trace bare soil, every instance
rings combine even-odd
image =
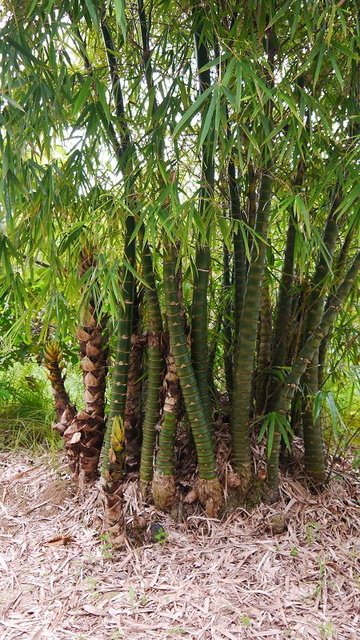
[[[356,480],[343,471],[321,495],[313,495],[295,479],[282,478],[281,499],[276,505],[257,507],[251,514],[239,509],[221,522],[194,514],[182,525],[140,503],[135,485],[129,485],[125,498],[129,518],[142,513],[148,521],[160,521],[167,531],[166,539],[156,545],[149,542],[135,548],[129,544],[122,552],[114,552],[105,538],[100,536],[101,510],[97,486],[93,487],[83,496],[77,495],[68,477],[66,465],[47,456],[35,459],[24,454],[0,453],[0,640],[140,640],[157,639],[230,640],[268,638],[279,640],[325,639],[352,640],[359,637],[360,619],[360,550],[359,546],[360,514]],[[285,524],[285,532],[274,533],[274,518]]]

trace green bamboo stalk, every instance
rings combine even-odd
[[[288,336],[292,311],[292,306],[293,298],[292,287],[294,276],[296,230],[295,221],[290,211],[289,217],[283,264],[278,292],[278,296],[275,314],[271,355],[271,367],[276,370],[287,365]],[[273,411],[278,401],[281,388],[281,384],[277,376],[271,374],[269,382],[269,390],[268,397],[265,409],[265,414]],[[304,180],[305,164],[302,158],[298,163],[294,186],[296,190],[301,189]],[[302,78],[299,82],[302,86]]]
[[[240,332],[235,346],[234,363],[234,384],[231,411],[231,428],[233,457],[235,468],[240,478],[239,494],[243,497],[248,493],[251,476],[251,456],[249,426],[250,405],[252,394],[253,369],[256,347],[257,328],[260,308],[262,286],[265,264],[266,244],[271,204],[273,179],[271,175],[273,164],[272,149],[266,149],[264,159],[264,168],[262,173],[255,228],[261,239],[251,250],[251,262],[249,268],[240,326]],[[274,25],[267,30],[265,42],[265,48],[270,68],[274,69],[274,60],[277,53],[277,41],[275,36]],[[249,200],[250,209],[254,204],[254,176],[249,174]],[[269,101],[266,108],[266,115],[271,126],[272,118],[272,102]],[[269,87],[273,87],[273,76],[265,69],[266,82]]]
[[[291,314],[292,298],[291,291],[294,275],[294,259],[296,230],[293,218],[290,214],[287,234],[286,245],[280,283],[279,286],[278,298],[275,315],[273,338],[271,363],[273,367],[280,367],[286,365],[286,358],[288,331]]]
[[[328,309],[324,313],[321,322],[315,328],[313,332],[307,339],[303,347],[295,360],[283,386],[282,391],[276,409],[281,415],[287,415],[293,397],[299,386],[300,380],[302,376],[311,362],[322,340],[327,334],[338,313],[339,309],[346,299],[349,294],[360,269],[360,252],[358,252],[344,279],[331,299]],[[278,466],[280,446],[280,433],[276,431],[274,437],[272,452],[268,468],[268,486],[273,493],[277,491],[279,481]]]
[[[208,290],[210,267],[211,261],[208,240],[199,237],[197,243],[191,319],[191,354],[193,366],[204,410],[208,424],[212,426],[212,411],[209,378],[208,355]],[[208,135],[202,146],[202,170],[201,187],[199,197],[199,210],[200,216],[205,222],[210,213],[214,187],[214,132],[211,126]],[[209,56],[206,42],[203,37],[202,31],[203,27],[203,11],[196,8],[193,13],[195,48],[197,62],[200,96],[211,84],[210,69],[201,70],[209,63]],[[201,113],[202,128],[205,123],[207,112],[206,106],[210,101],[210,96]]]
[[[268,377],[266,371],[270,364],[271,352],[272,330],[272,318],[270,292],[268,283],[264,283],[262,288],[259,323],[259,342],[256,374],[255,387],[255,395],[256,415],[262,415],[266,403],[267,395],[267,385]]]
[[[303,432],[305,452],[305,470],[315,483],[319,485],[325,481],[325,451],[323,445],[321,423],[319,419],[314,422],[313,413],[313,400],[319,389],[318,382],[318,349],[313,355],[309,366],[304,376],[303,382],[307,388],[308,393],[306,398],[305,411],[303,418]],[[336,197],[326,223],[323,240],[325,249],[327,253],[327,260],[321,252],[313,278],[308,310],[305,321],[305,336],[311,335],[320,324],[323,313],[328,280],[331,273],[331,267],[338,233],[338,229],[336,217],[339,201]]]
[[[336,260],[336,263],[333,269],[335,281],[336,284],[344,275],[349,251],[354,234],[354,226],[352,226],[347,233],[339,254]],[[319,389],[321,389],[324,383],[324,373],[328,346],[332,332],[332,328],[331,327],[326,337],[322,341],[319,348],[319,354],[318,377]],[[327,309],[329,305],[332,293],[329,293],[325,305],[325,309]]]
[[[232,347],[233,341],[232,335],[231,310],[231,301],[229,293],[231,285],[230,278],[230,265],[229,252],[225,244],[223,247],[223,289],[225,301],[223,315],[223,334],[224,356],[224,364],[226,388],[230,403],[231,401],[233,386],[233,351]]]
[[[179,381],[176,371],[175,359],[170,353],[167,359],[167,372],[164,380],[164,384],[166,391],[159,440],[159,446],[156,461],[156,469],[152,485],[152,490],[155,506],[161,510],[169,510],[173,505],[176,493],[174,474],[174,452],[176,432],[180,406],[180,401],[181,395]]]
[[[216,323],[214,327],[213,336],[209,350],[208,371],[210,390],[211,398],[213,406],[216,404],[217,389],[215,381],[214,372],[215,363],[216,359],[216,355],[218,350],[219,339],[221,335],[222,326],[223,322],[223,312],[219,309],[217,313]]]
[[[196,270],[194,278],[193,299],[191,315],[191,353],[193,366],[203,405],[203,409],[207,417],[207,422],[212,426],[212,414],[209,378],[209,372],[208,361],[209,357],[208,350],[208,289],[210,265],[210,251],[208,246],[199,246],[196,253]]]
[[[293,297],[291,291],[294,275],[294,262],[296,230],[293,218],[290,214],[289,220],[285,250],[280,282],[279,284],[278,297],[275,314],[274,326],[271,353],[271,368],[277,370],[287,364],[287,357],[288,335],[290,323]],[[266,414],[272,411],[276,405],[278,400],[281,387],[281,383],[276,375],[271,375],[269,382],[269,392],[264,413]]]
[[[147,310],[146,318],[148,341],[148,378],[146,404],[143,428],[143,438],[141,451],[140,478],[142,489],[146,494],[148,484],[151,482],[153,474],[153,462],[156,433],[155,428],[159,419],[160,409],[160,394],[162,374],[164,364],[161,346],[162,323],[161,312],[158,298],[151,254],[149,246],[145,245],[143,256],[143,274],[148,286],[145,293]]]
[[[248,218],[248,224],[251,229],[255,229],[256,215],[256,177],[253,165],[250,162],[248,169],[248,208],[247,212]],[[250,248],[252,244],[252,235],[249,234],[248,239]]]
[[[124,278],[123,286],[124,306],[120,310],[117,325],[117,342],[112,382],[109,412],[109,417],[104,439],[102,474],[109,482],[115,477],[117,481],[123,477],[125,458],[125,433],[124,424],[128,379],[131,343],[134,297],[134,274],[125,266],[123,270]],[[129,264],[135,265],[135,241],[132,237],[135,227],[135,220],[133,216],[129,215],[126,220],[124,256]],[[117,446],[120,438],[122,440],[121,446]]]
[[[125,523],[122,504],[122,484],[125,462],[125,414],[129,369],[135,286],[133,271],[135,267],[135,217],[130,213],[125,220],[124,257],[132,268],[128,269],[125,264],[122,271],[123,281],[124,307],[120,309],[117,325],[117,342],[110,403],[110,413],[104,439],[103,448],[102,483],[105,512],[105,524],[112,538],[113,546],[123,546]],[[114,44],[105,13],[102,13],[100,25],[106,51],[116,117],[116,129],[110,120],[108,124],[109,136],[113,143],[119,167],[124,179],[125,201],[128,212],[134,210],[134,192],[136,151],[132,141],[126,115],[120,78],[118,68],[118,52]]]
[[[135,287],[131,344],[125,412],[125,466],[127,472],[137,471],[139,467],[141,451],[142,425],[143,418],[142,403],[143,374],[144,362],[143,356],[145,344],[145,339],[141,332],[140,305],[139,297]]]
[[[234,314],[235,318],[234,329],[234,339],[236,344],[240,330],[241,319],[243,307],[246,284],[246,256],[243,235],[240,228],[235,230],[233,239],[234,253]],[[234,161],[231,156],[228,166],[228,178],[231,218],[239,223],[243,220],[241,209]]]
[[[338,205],[338,200],[336,197],[326,222],[323,239],[324,246],[327,253],[327,260],[321,252],[319,258],[312,281],[312,289],[309,298],[307,310],[304,325],[304,339],[311,334],[320,324],[323,313],[327,278],[330,274],[332,258],[338,232],[336,218],[336,212]],[[308,395],[306,407],[306,418],[303,424],[304,443],[310,448],[314,443],[314,452],[308,451],[306,455],[306,459],[314,459],[322,453],[322,458],[318,464],[319,471],[315,473],[318,479],[321,474],[321,467],[325,468],[324,449],[320,445],[322,438],[320,421],[317,421],[317,425],[314,425],[312,419],[312,400]],[[274,468],[276,463],[274,459],[278,456],[277,447],[273,447],[269,464],[269,477],[268,482],[270,489],[274,489],[278,482]],[[315,381],[317,369],[309,374],[309,381],[312,392],[316,394],[319,385]],[[280,386],[272,399],[275,405],[279,400]],[[318,362],[318,354],[313,354],[311,360]],[[309,429],[309,434],[305,434],[305,429]]]
[[[174,469],[174,448],[177,418],[180,407],[180,391],[179,380],[176,371],[175,361],[171,353],[167,359],[167,372],[165,378],[166,393],[163,412],[162,423],[159,440],[159,448],[156,460],[156,468],[159,474],[164,475],[173,475]]]
[[[315,419],[313,413],[313,401],[315,396],[318,391],[318,352],[316,351],[307,370],[303,376],[306,394],[303,398],[303,415],[302,419],[304,444],[305,453],[304,458],[305,471],[316,486],[320,486],[324,484],[326,479],[326,475],[325,452],[321,426],[319,417]]]
[[[251,457],[249,431],[249,417],[252,381],[252,372],[256,345],[257,327],[260,307],[262,283],[264,272],[267,231],[271,203],[272,187],[272,179],[270,175],[270,167],[263,173],[260,192],[256,229],[262,239],[258,244],[257,250],[253,248],[251,264],[249,270],[241,323],[241,332],[235,346],[234,369],[234,382],[231,412],[231,426],[234,464],[241,481],[241,493],[246,494],[251,476]]]
[[[187,342],[178,295],[176,275],[176,253],[173,245],[167,245],[164,254],[164,281],[166,309],[170,339],[170,350],[174,357],[181,388],[184,399],[185,407],[194,439],[197,453],[199,478],[198,488],[200,501],[204,504],[207,510],[213,507],[214,513],[218,511],[222,501],[222,493],[217,475],[215,457],[210,433],[211,427],[204,412],[200,393],[192,364]]]
[[[312,281],[312,288],[310,294],[308,305],[308,310],[306,314],[305,327],[305,335],[309,335],[320,323],[323,312],[325,299],[326,289],[328,285],[328,280],[331,274],[331,268],[335,246],[338,235],[338,227],[336,217],[336,213],[339,203],[338,198],[335,198],[332,208],[327,220],[324,232],[323,241],[324,247],[327,254],[327,260],[321,252],[318,262]]]

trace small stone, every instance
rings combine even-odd
[[[274,535],[280,534],[285,532],[287,528],[286,517],[282,514],[278,513],[270,516],[267,520],[266,525],[267,530]]]

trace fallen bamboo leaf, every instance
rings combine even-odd
[[[82,608],[88,613],[95,616],[104,616],[106,615],[106,611],[104,609],[100,609],[90,605],[86,605],[85,603]]]
[[[58,536],[54,538],[46,541],[45,544],[50,544],[54,546],[65,546],[74,541],[74,538],[71,536]]]

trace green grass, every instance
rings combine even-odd
[[[54,409],[50,386],[46,378],[45,372],[38,365],[31,363],[23,364],[17,363],[4,373],[0,373],[0,449],[9,451],[23,449],[37,453],[44,450],[49,450],[53,451],[60,448],[62,443],[61,439],[52,428],[54,417]]]

